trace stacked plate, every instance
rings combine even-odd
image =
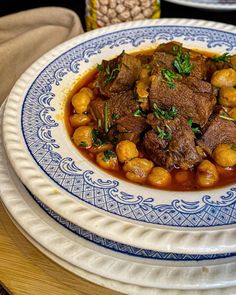
[[[236,9],[236,4],[235,0],[166,0],[164,1],[170,2],[176,4],[203,9],[213,10],[226,11],[231,11]]]
[[[11,92],[1,113],[0,188],[2,201],[15,223],[36,246],[55,261],[71,271],[92,281],[127,294],[194,294],[236,294],[236,276],[236,186],[229,186],[208,191],[186,192],[163,191],[133,184],[113,177],[86,160],[72,144],[65,125],[64,112],[67,96],[77,80],[103,59],[113,58],[123,50],[130,52],[153,48],[161,43],[173,40],[181,42],[186,47],[220,53],[226,52],[233,53],[236,49],[236,27],[219,23],[191,20],[163,19],[158,21],[143,21],[122,24],[90,32],[73,39],[50,51],[31,66],[20,78]]]

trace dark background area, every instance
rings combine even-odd
[[[161,17],[182,18],[190,18],[210,20],[232,24],[236,25],[236,11],[212,11],[193,8],[187,7],[166,2],[167,1],[162,1],[161,10]],[[39,7],[46,6],[59,6],[68,8],[74,10],[80,17],[84,27],[85,27],[85,23],[84,19],[85,15],[85,0],[37,0],[29,1],[23,0],[19,1],[11,0],[6,1],[0,1],[0,16],[2,16],[23,10]]]

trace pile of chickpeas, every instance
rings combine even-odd
[[[173,175],[167,170],[161,167],[155,167],[153,162],[143,157],[142,153],[138,150],[136,144],[128,140],[120,141],[115,147],[110,143],[104,143],[98,146],[93,146],[93,136],[92,134],[95,124],[89,112],[89,104],[95,97],[92,84],[88,87],[83,87],[73,96],[71,101],[73,106],[74,112],[70,117],[70,121],[71,125],[74,129],[72,140],[76,146],[86,150],[95,157],[96,163],[104,169],[114,171],[123,170],[126,178],[136,183],[148,183],[153,186],[160,188],[168,188],[172,181]],[[196,183],[201,187],[212,187],[219,181],[219,170],[217,164],[222,167],[232,167],[236,165],[236,152],[230,144],[219,144],[213,152],[213,158],[216,164],[206,159],[201,162],[196,169]],[[211,82],[214,86],[219,88],[219,102],[222,106],[226,107],[230,116],[236,120],[236,90],[234,87],[236,84],[236,71],[230,68],[217,71],[213,74]],[[186,181],[188,175],[188,171],[180,171],[175,174],[175,181],[180,183]],[[105,154],[107,150],[113,150],[112,157],[106,158]]]
[[[87,21],[94,18],[94,24],[91,29],[98,27],[103,27],[111,24],[115,24],[127,21],[136,20],[140,20],[148,18],[155,16],[155,18],[159,17],[159,13],[157,13],[159,8],[159,0],[131,0],[127,1],[123,0],[98,0],[94,1],[87,1],[87,9],[88,17]]]

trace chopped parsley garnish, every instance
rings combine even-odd
[[[109,116],[109,112],[108,101],[105,101],[104,108],[104,129],[106,133],[109,131],[110,125]]]
[[[231,148],[232,150],[236,151],[236,146],[234,144]]]
[[[143,114],[142,110],[138,109],[133,113],[134,118],[135,117],[141,117]]]
[[[181,47],[179,47],[178,51],[177,49],[176,57],[173,62],[174,67],[175,67],[180,75],[188,75],[190,74],[193,67],[193,66],[190,61],[190,55],[187,51],[186,53],[183,52]]]
[[[101,64],[97,64],[97,70],[99,71],[103,71],[103,65]]]
[[[192,118],[188,118],[187,122],[188,124],[191,128],[194,134],[201,134],[201,131],[199,127],[194,127],[193,124],[193,119]]]
[[[93,146],[100,146],[105,143],[105,141],[102,135],[98,130],[94,129],[92,131],[92,136]]]
[[[170,109],[165,111],[157,107],[157,106],[154,102],[153,107],[153,112],[155,116],[159,119],[161,118],[168,119],[172,119],[176,117],[177,115],[177,109],[175,107],[171,107]]]
[[[115,67],[111,70],[110,66],[108,64],[107,67],[105,68],[106,78],[104,82],[105,84],[106,85],[113,81],[116,77],[116,76],[120,70],[121,65],[119,64],[117,64],[116,67]]]
[[[234,119],[228,116],[224,115],[219,115],[220,118],[225,120],[232,121],[236,121]]]
[[[225,53],[219,56],[213,56],[212,59],[213,61],[218,62],[230,62],[231,56],[229,53]]]
[[[176,86],[174,82],[174,79],[179,79],[180,77],[180,75],[169,69],[162,69],[161,71],[162,75],[165,80],[165,81],[169,88],[174,89],[175,89]]]
[[[236,66],[232,66],[230,67],[236,71]]]
[[[172,136],[170,132],[166,132],[160,128],[158,126],[156,131],[158,134],[159,138],[163,139],[164,140],[168,140],[168,141],[172,139]]]
[[[106,163],[107,162],[112,158],[115,158],[116,156],[115,152],[111,150],[106,150],[105,152],[104,150],[104,155],[103,159]]]
[[[115,113],[112,113],[112,119],[114,120],[119,119],[119,114]]]
[[[79,145],[79,147],[85,148],[88,147],[88,143],[84,141],[81,141]]]

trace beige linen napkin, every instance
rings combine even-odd
[[[21,74],[38,58],[47,51],[59,44],[79,34],[83,33],[83,29],[79,18],[77,14],[71,10],[58,7],[45,7],[25,11],[5,16],[0,18],[0,105],[8,95],[12,87]]]

